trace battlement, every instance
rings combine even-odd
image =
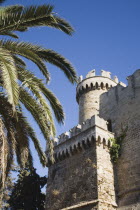
[[[113,76],[115,77],[111,78],[111,72],[103,70],[101,70],[101,75],[96,75],[96,70],[94,69],[89,72],[87,73],[89,74],[87,74],[85,79],[93,77],[104,77],[108,78],[117,83],[119,82],[117,76]],[[82,74],[79,78],[78,83],[82,82],[84,80]]]
[[[91,119],[88,119],[80,125],[81,124],[79,124],[71,129],[70,128],[69,132],[62,133],[62,134],[57,137],[59,138],[55,138],[55,146],[62,143],[66,141],[70,138],[77,136],[79,133],[83,132],[88,129],[95,126],[95,125],[101,127],[106,130],[107,130],[107,124],[108,122],[98,116],[94,115],[96,116],[92,116]]]
[[[109,147],[111,146],[111,142],[109,139],[114,137],[114,134],[108,131],[107,128],[107,121],[106,121],[98,116],[94,116],[92,117],[81,124],[82,125],[79,124],[71,129],[69,132],[62,133],[58,138],[55,138],[54,142],[54,146],[55,160],[57,161],[62,160],[62,159],[74,154],[80,150],[84,149],[88,147],[89,147],[96,142],[98,144],[103,144],[105,148],[105,146]]]
[[[138,69],[131,75],[127,77],[128,85],[124,84],[125,83],[120,82],[113,88],[112,88],[108,91],[102,94],[100,98],[100,108],[102,113],[104,111],[102,110],[107,110],[108,104],[110,104],[109,107],[110,107],[112,103],[113,108],[114,107],[117,106],[118,103],[122,101],[126,101],[127,99],[127,102],[133,98],[137,96],[139,97],[139,91],[137,91],[140,87],[140,69]]]
[[[78,86],[77,84],[76,95],[77,102],[79,101],[79,97],[84,93],[93,90],[101,90],[107,91],[112,87],[116,86],[118,83],[119,82],[117,76],[113,76],[115,77],[112,79],[111,78],[111,73],[107,71],[103,70],[101,70],[101,75],[99,76],[95,74],[95,70],[91,70],[87,75],[85,79],[83,79],[83,76],[80,76],[78,82],[79,80]]]
[[[132,75],[127,77],[128,82],[128,86],[133,88],[138,87],[140,87],[140,69],[139,69],[135,71]]]

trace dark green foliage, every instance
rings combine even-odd
[[[112,145],[110,149],[110,154],[112,162],[116,163],[118,159],[121,155],[121,147],[123,139],[126,137],[126,133],[128,128],[127,127],[124,129],[122,129],[122,132],[120,136],[115,138],[111,138],[110,140],[112,143]]]
[[[0,209],[9,209],[9,204],[8,202],[10,198],[10,196],[12,192],[14,185],[15,178],[13,178],[12,172],[16,172],[16,174],[19,169],[19,167],[18,167],[14,164],[12,164],[12,169],[8,175],[7,180],[6,178],[5,186],[2,192],[2,199],[0,199]]]
[[[31,209],[34,210],[38,209],[41,210],[45,209],[44,204],[45,206],[45,194],[42,193],[41,190],[47,183],[47,178],[45,177],[41,177],[37,174],[35,169],[30,170],[28,169],[24,169],[19,171],[18,179],[15,184],[13,189],[12,193],[8,202],[10,206],[11,209],[14,210],[22,209],[27,210]]]
[[[117,162],[118,159],[120,155],[120,148],[121,148],[120,144],[117,143],[117,139],[113,138],[115,139],[110,139],[112,142],[112,147],[110,149],[110,153],[112,162]]]
[[[9,174],[6,180],[5,187],[3,191],[3,199],[1,200],[2,204],[1,202],[0,205],[1,209],[7,209],[9,207],[8,200],[10,199],[10,195],[13,188],[13,184],[14,186],[13,181],[13,177],[12,179],[11,174]]]

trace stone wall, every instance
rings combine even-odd
[[[56,141],[55,146],[55,156],[56,164],[49,166],[49,173],[47,191],[47,198],[46,209],[53,210],[63,209],[64,210],[74,209],[97,210],[112,210],[117,208],[116,201],[116,194],[117,198],[118,209],[123,210],[131,210],[129,209],[139,210],[140,204],[140,121],[140,70],[138,70],[132,75],[128,77],[128,84],[127,88],[123,83],[118,83],[117,77],[114,78],[114,82],[110,77],[110,72],[106,72],[102,70],[102,76],[95,76],[95,72],[93,69],[84,80],[80,77],[77,89],[77,100],[79,104],[79,124],[67,132],[59,136],[59,141]],[[126,137],[123,139],[121,149],[121,155],[117,163],[113,166],[110,159],[109,148],[112,145],[108,138],[118,137],[126,130]],[[113,134],[107,130],[107,121],[111,121]]]
[[[79,125],[71,129],[71,138],[65,138],[66,134],[62,134],[59,138],[59,142],[57,144],[54,149],[55,153],[55,157],[56,163],[49,167],[49,173],[47,189],[47,194],[46,209],[52,210],[63,209],[84,209],[86,206],[86,209],[97,209],[101,209],[103,208],[98,206],[108,206],[108,209],[116,209],[115,197],[114,184],[114,179],[113,168],[112,164],[110,160],[109,149],[111,143],[108,139],[115,136],[107,130],[107,122],[97,116],[95,116],[85,121],[83,125]]]
[[[125,88],[119,85],[113,88],[106,93],[101,96],[100,105],[100,116],[106,120],[110,119],[112,122],[113,131],[118,137],[122,133],[124,128],[128,127],[127,134],[126,138],[122,141],[121,157],[116,165],[116,181],[117,183],[116,188],[118,196],[118,203],[120,207],[125,206],[139,202],[140,202],[140,71],[136,71],[132,76],[128,78],[129,85]]]
[[[49,180],[47,188],[47,208],[45,209],[52,210],[56,210],[65,208],[69,206],[72,206],[81,202],[88,201],[95,199],[97,199],[98,195],[97,194],[97,170],[96,172],[97,164],[96,158],[95,145],[87,150],[84,150],[56,164],[52,165],[49,169],[49,175],[48,180]]]
[[[98,197],[99,200],[102,201],[102,206],[106,204],[110,205],[111,208],[111,205],[113,210],[113,206],[116,207],[116,201],[115,203],[116,198],[115,196],[114,179],[113,166],[110,160],[110,156],[108,147],[104,146],[103,144],[99,144],[98,146],[97,144],[97,173]]]

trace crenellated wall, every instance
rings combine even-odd
[[[107,206],[108,210],[116,209],[113,168],[112,164],[110,160],[109,149],[111,145],[110,137],[111,139],[115,135],[107,130],[107,122],[98,116],[93,116],[92,118],[87,120],[83,123],[74,127],[70,131],[60,135],[56,141],[54,150],[55,154],[54,156],[56,161],[54,165],[49,166],[49,173],[47,191],[47,209],[52,210],[62,209],[67,207],[67,209],[72,208],[79,209],[85,206]]]
[[[87,145],[91,143],[93,141],[100,141],[98,142],[108,146],[109,148],[111,144],[111,142],[112,141],[108,140],[114,136],[111,132],[108,132],[107,127],[107,122],[98,116],[93,116],[92,118],[87,120],[80,125],[81,124],[79,124],[73,128],[68,132],[66,132],[62,134],[57,138],[59,139],[55,139],[55,147],[54,151],[55,153],[55,157],[56,161],[62,160],[64,155],[64,157],[70,155],[71,155],[72,152],[77,150],[77,151],[85,145]]]

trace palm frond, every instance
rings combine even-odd
[[[48,81],[50,77],[45,65],[43,62],[43,60],[52,64],[53,64],[61,69],[64,73],[71,83],[73,83],[77,82],[77,76],[75,71],[73,67],[70,62],[63,57],[63,56],[52,50],[47,50],[37,45],[33,45],[29,43],[21,42],[7,41],[1,40],[0,42],[0,46],[5,48],[11,52],[12,53],[20,55],[25,57],[33,61],[39,68],[47,79]]]
[[[38,93],[39,92],[43,93],[46,98],[49,102],[54,113],[56,118],[59,123],[63,123],[64,119],[64,114],[63,109],[59,101],[51,91],[43,84],[42,80],[38,79],[34,74],[27,70],[21,67],[18,67],[18,76],[19,80],[21,80],[26,86],[26,83],[28,87],[31,91],[32,89],[33,94],[35,94],[36,90],[39,89]]]
[[[72,35],[74,31],[74,29],[65,19],[58,17],[60,16],[53,15],[52,17],[54,21],[50,22],[50,27],[53,27],[62,31],[69,35]]]
[[[20,90],[20,100],[24,105],[28,111],[32,114],[33,117],[36,121],[43,134],[45,139],[47,140],[48,144],[49,152],[52,159],[53,161],[53,150],[51,144],[51,139],[53,139],[55,135],[54,124],[52,117],[51,110],[50,112],[49,106],[43,104],[43,106],[34,99],[33,98],[26,90],[21,87]]]
[[[39,158],[42,165],[43,166],[45,167],[47,163],[47,159],[45,154],[42,149],[38,139],[37,138],[35,133],[33,129],[30,125],[26,119],[27,118],[22,119],[25,121],[23,123],[26,125],[28,134],[29,136],[32,140],[34,144],[35,148],[38,153]]]
[[[23,119],[22,113],[21,115],[18,111],[17,114],[18,120],[15,118],[13,119],[15,128],[16,144],[16,150],[17,160],[20,166],[23,168],[25,167],[27,162],[28,162],[29,154],[29,149],[30,151],[29,144],[29,137],[28,135],[26,126],[22,123],[23,121],[22,117]]]
[[[2,32],[1,35],[3,35],[10,36],[10,37],[18,39],[19,38],[16,34],[9,31],[5,32]]]
[[[35,99],[22,87],[20,87],[20,100],[24,105],[29,112],[30,110],[30,112],[38,124],[46,140],[55,136],[54,123],[52,118],[52,114],[50,109],[47,103],[42,105],[42,104]]]
[[[0,46],[1,46],[6,49],[10,51],[11,53],[20,55],[34,62],[38,67],[45,77],[46,77],[47,81],[50,79],[49,73],[46,67],[46,66],[40,57],[36,54],[35,49],[39,49],[41,48],[35,45],[29,44],[31,43],[20,42],[16,42],[8,40],[9,41],[0,40]]]
[[[16,153],[17,159],[18,162],[21,167],[25,167],[27,165],[32,168],[33,167],[32,158],[29,146],[29,139],[30,135],[28,134],[28,130],[27,125],[23,122],[25,121],[24,117],[25,118],[20,110],[20,107],[16,109],[16,117],[12,115],[12,107],[8,102],[4,95],[0,94],[0,102],[1,100],[0,107],[0,114],[2,117],[4,125],[6,136],[7,137],[6,139],[8,143],[8,149],[9,147],[7,159],[7,168],[6,175],[8,175],[8,173],[11,168],[12,163],[13,159],[14,153]]]
[[[52,50],[41,50],[36,52],[39,57],[43,59],[47,62],[48,62],[58,67],[63,71],[65,75],[69,80],[72,83],[76,83],[77,81],[77,76],[75,71],[71,63],[61,55],[56,52]]]
[[[6,14],[7,12],[7,14],[12,13],[22,12],[23,6],[21,5],[13,5],[9,6],[3,7],[0,8],[2,11],[2,12]]]
[[[9,149],[8,153],[8,157],[7,166],[6,176],[8,176],[8,172],[10,171],[12,162],[13,162],[13,158],[16,146],[15,131],[12,120],[13,116],[13,113],[12,106],[7,100],[3,94],[0,94],[0,115],[3,121],[5,132],[8,144]]]
[[[7,95],[9,103],[13,105],[13,109],[15,109],[16,104],[17,105],[19,97],[19,87],[17,81],[17,73],[15,64],[13,59],[9,52],[2,48],[0,48],[0,62],[1,78],[3,82],[3,87],[5,88]]]
[[[14,60],[15,60],[16,65],[21,66],[23,66],[23,68],[27,66],[26,65],[24,61],[22,59],[15,55],[12,55]]]
[[[18,10],[18,7],[16,8],[14,13],[14,9],[7,15],[6,15],[1,18],[0,16],[0,33],[6,31],[20,31],[22,27],[27,29],[29,27],[42,26],[46,26],[53,27],[62,31],[69,35],[71,35],[74,31],[74,30],[67,21],[55,15],[54,15],[53,11],[54,7],[53,6],[48,4],[49,5],[34,6],[24,7]]]

